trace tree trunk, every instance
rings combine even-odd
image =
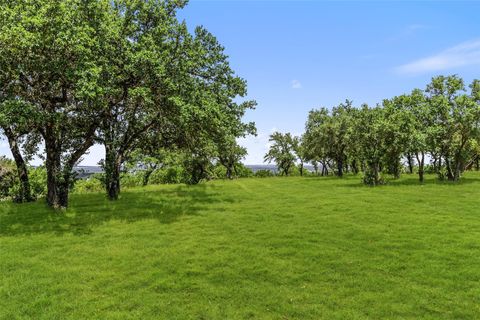
[[[120,190],[120,172],[122,161],[122,156],[115,151],[113,147],[106,143],[105,146],[106,153],[105,162],[105,184],[107,196],[109,200],[117,200],[119,196]]]
[[[455,180],[454,174],[452,169],[450,160],[448,156],[448,154],[445,158],[445,162],[447,173],[447,179],[450,181],[455,181],[454,178]]]
[[[63,208],[68,208],[69,194],[70,187],[72,183],[73,174],[72,173],[73,168],[67,165],[64,169],[62,174],[61,181],[57,181],[57,185],[58,207]]]
[[[410,174],[413,174],[413,158],[411,154],[409,153],[407,153],[407,157],[408,169]]]
[[[304,166],[303,161],[300,161],[300,175],[303,176],[303,174]]]
[[[355,175],[358,174],[358,165],[356,160],[354,159],[351,164],[352,171]]]
[[[462,150],[458,151],[454,158],[453,178],[452,182],[453,181],[459,181],[460,179],[461,172],[463,172],[464,167],[464,163],[463,159],[461,155],[461,151]]]
[[[343,159],[338,159],[337,162],[337,176],[339,177],[343,177]]]
[[[147,186],[149,181],[149,179],[151,175],[154,171],[156,169],[152,168],[150,168],[145,170],[145,175],[144,173],[142,184],[143,186]]]
[[[318,165],[316,161],[314,161],[313,164],[315,175],[318,175]]]
[[[226,168],[226,177],[231,180],[233,179],[233,174],[232,174],[233,172],[232,167],[229,165],[227,165]]]
[[[325,176],[328,176],[329,174],[329,170],[328,165],[325,161],[324,167],[323,165],[325,171],[323,172],[325,172]]]
[[[47,130],[47,134],[45,138],[46,156],[47,185],[47,204],[54,208],[60,208],[60,202],[58,192],[58,179],[60,175],[60,154],[56,145],[56,140],[53,136],[53,134],[48,127]]]
[[[422,183],[424,182],[424,159],[425,157],[424,152],[419,153],[421,154],[417,153],[416,156],[417,160],[419,168],[418,167],[419,182]]]
[[[31,191],[29,180],[27,167],[25,162],[21,154],[17,139],[15,135],[10,128],[6,128],[4,131],[9,143],[10,149],[14,158],[16,164],[18,177],[20,182],[20,193],[15,201],[22,202],[30,202],[34,200],[32,196]]]
[[[480,156],[478,155],[476,156],[475,165],[476,171],[480,171]]]
[[[328,176],[328,169],[325,161],[320,161],[322,168],[321,176]]]

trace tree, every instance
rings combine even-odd
[[[28,173],[27,162],[29,158],[36,150],[36,143],[32,144],[37,136],[33,134],[34,116],[30,107],[12,96],[9,100],[3,90],[4,94],[0,94],[0,127],[8,141],[9,147],[15,162],[17,174],[20,184],[19,192],[15,198],[15,202],[29,202],[34,200],[31,190]],[[22,148],[26,153],[26,158],[22,153]]]
[[[348,168],[348,160],[349,156],[348,152],[351,148],[351,140],[354,133],[352,122],[354,119],[354,109],[351,101],[346,100],[346,102],[332,108],[331,112],[324,108],[320,110],[310,112],[306,130],[306,145],[309,145],[310,153],[312,153],[309,158],[313,160],[316,156],[324,161],[320,160],[324,169],[330,159],[335,165],[335,175],[342,177],[344,173],[344,169]],[[351,158],[354,159],[355,155],[352,154]],[[353,164],[356,171],[356,163]]]
[[[463,80],[457,76],[453,75],[448,77],[442,76],[434,77],[431,82],[427,87],[426,92],[429,94],[427,98],[432,115],[433,121],[430,132],[430,140],[433,146],[438,149],[440,159],[444,158],[445,164],[445,172],[439,171],[440,178],[446,177],[449,181],[459,181],[461,173],[464,169],[469,158],[473,156],[472,151],[472,147],[475,141],[479,136],[480,110],[480,106],[475,99],[477,92],[476,90],[477,82],[472,83],[472,91],[471,95],[464,94],[465,88]]]
[[[276,164],[278,169],[282,175],[288,176],[290,170],[295,164],[296,157],[294,153],[293,146],[293,139],[290,133],[283,134],[279,132],[274,132],[270,137],[269,141],[271,144],[270,148],[264,159],[270,164],[273,160]]]
[[[192,151],[192,157],[205,160],[203,156],[205,150],[197,147],[209,143],[199,143],[199,139],[216,140],[222,128],[221,134],[229,134],[228,130],[241,126],[241,119],[246,109],[253,107],[253,102],[239,103],[234,102],[234,98],[246,96],[246,82],[233,74],[223,48],[212,34],[203,28],[197,27],[193,35],[189,33],[185,24],[177,22],[176,11],[185,5],[185,1],[120,1],[114,8],[114,19],[116,27],[114,35],[114,49],[116,53],[110,57],[109,68],[103,79],[110,89],[106,95],[108,108],[104,112],[100,139],[105,146],[106,152],[105,166],[107,195],[112,200],[117,199],[120,191],[120,167],[132,150],[136,150],[146,143],[145,137],[154,135],[165,141],[161,147],[168,148],[174,147]],[[198,164],[190,167],[198,168]]]
[[[235,139],[231,138],[232,139],[227,139],[222,143],[218,147],[218,160],[221,165],[225,167],[226,171],[226,177],[229,179],[233,179],[233,174],[237,175],[236,167],[240,162],[247,154],[246,148],[239,146]]]
[[[399,179],[402,169],[402,157],[406,154],[408,154],[408,146],[414,130],[412,116],[407,107],[409,99],[410,98],[404,95],[399,97],[395,97],[390,100],[384,100],[383,107],[385,119],[383,129],[385,152],[383,160],[389,174],[392,174],[395,179]]]
[[[328,175],[327,158],[327,147],[324,143],[321,137],[322,133],[321,129],[324,123],[328,120],[329,114],[328,110],[326,108],[322,108],[318,110],[311,110],[309,113],[308,118],[306,123],[305,132],[303,136],[303,141],[305,156],[305,160],[315,164],[319,162],[322,168],[322,172],[321,175]]]
[[[347,152],[350,141],[352,125],[352,102],[348,100],[343,104],[341,104],[336,107],[332,108],[331,118],[325,124],[325,132],[326,144],[328,147],[328,154],[330,158],[334,160],[337,165],[336,175],[343,178],[344,168],[347,164],[347,158],[348,160]]]
[[[359,113],[356,125],[356,129],[361,159],[366,165],[363,179],[364,183],[373,186],[383,184],[383,179],[381,175],[381,166],[382,158],[385,153],[384,132],[385,121],[384,110],[379,106],[370,109],[365,103]]]
[[[300,175],[303,176],[304,170],[304,164],[306,160],[307,156],[305,150],[305,145],[303,144],[302,137],[293,137],[292,142],[292,148],[294,153],[296,157],[300,163],[299,165]]]
[[[417,161],[419,181],[422,183],[424,182],[425,162],[425,157],[429,150],[428,143],[429,128],[430,128],[432,122],[431,115],[424,93],[418,89],[414,89],[410,95],[401,97],[405,107],[405,112],[407,112],[409,116],[409,121],[411,125],[411,130],[407,148],[408,155],[414,155]],[[410,161],[408,166],[411,166]]]
[[[36,119],[35,129],[42,137],[45,145],[47,176],[47,203],[54,207],[66,207],[68,203],[68,194],[74,178],[73,167],[94,142],[95,133],[99,124],[99,103],[97,96],[103,90],[97,85],[102,70],[101,65],[106,53],[104,44],[108,44],[110,1],[50,0],[28,1],[0,1],[0,83],[4,86],[10,86],[18,99],[34,108]]]

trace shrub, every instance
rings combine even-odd
[[[31,167],[29,170],[29,178],[32,195],[36,199],[44,197],[46,195],[47,187],[47,174],[46,169],[43,165],[39,167]]]
[[[244,165],[245,164],[240,163],[236,165],[237,176],[242,178],[253,177],[254,175],[253,171],[249,168]]]
[[[369,170],[369,168],[367,168],[367,169],[364,173],[363,178],[362,180],[364,184],[371,186],[386,184],[380,172],[375,173],[373,170]]]
[[[98,192],[102,192],[104,189],[104,185],[101,180],[95,177],[89,177],[88,179],[84,179],[78,180],[76,181],[74,186],[72,192],[83,194],[81,193]]]
[[[182,166],[177,165],[173,165],[175,166],[168,166],[168,167],[156,170],[153,172],[150,178],[150,184],[172,184],[181,183],[183,175],[184,175]]]
[[[138,171],[136,172],[130,172],[122,173],[121,175],[121,179],[120,183],[122,187],[127,188],[142,186],[143,184],[143,177],[144,173],[142,171]]]
[[[6,158],[3,155],[0,159],[0,199],[4,199],[12,197],[14,194],[15,186],[18,182],[16,168],[15,163],[11,160]]]
[[[256,171],[254,175],[256,177],[264,178],[265,177],[273,177],[274,175],[274,173],[270,170],[263,169]]]

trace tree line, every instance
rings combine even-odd
[[[147,1],[143,0],[64,0],[14,1],[0,0],[0,127],[9,144],[21,184],[18,201],[29,201],[33,200],[28,174],[28,163],[35,155],[45,160],[48,205],[58,208],[67,207],[69,192],[75,180],[74,167],[95,143],[104,145],[106,153],[103,165],[105,173],[104,188],[109,199],[117,200],[120,190],[120,172],[125,163],[135,157],[157,157],[159,150],[176,150],[186,155],[192,174],[191,183],[197,183],[203,177],[205,164],[213,158],[225,165],[230,173],[237,158],[242,157],[246,151],[237,145],[236,138],[255,133],[254,123],[243,123],[242,118],[246,111],[255,107],[255,101],[238,102],[238,97],[246,97],[246,81],[236,75],[230,66],[224,49],[214,36],[201,26],[190,32],[185,22],[177,19],[177,12],[187,4],[184,0]]]
[[[480,168],[480,80],[475,80],[467,87],[462,79],[456,75],[434,77],[424,90],[415,89],[409,94],[405,94],[384,100],[381,104],[371,107],[365,104],[358,109],[348,100],[330,109],[322,108],[310,111],[306,124],[305,132],[300,138],[276,132],[270,136],[271,146],[265,157],[265,161],[274,161],[283,174],[288,175],[289,169],[298,161],[303,168],[303,162],[310,162],[316,169],[320,167],[324,176],[330,173],[340,177],[346,172],[358,173],[363,171],[363,183],[370,185],[384,184],[383,174],[389,174],[398,179],[402,172],[417,173],[419,181],[423,183],[426,170],[436,174],[440,180],[458,181],[464,171],[473,167]]]

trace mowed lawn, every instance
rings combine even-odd
[[[336,178],[273,178],[210,182],[195,186],[153,186],[123,191],[120,201],[111,203],[101,194],[73,195],[69,210],[61,214],[50,211],[41,203],[21,205],[0,203],[0,319],[469,319],[480,318],[480,174],[469,173],[461,184],[439,183],[430,175],[424,185],[417,185],[416,176],[407,176],[386,186],[374,188],[361,186],[360,177]]]

